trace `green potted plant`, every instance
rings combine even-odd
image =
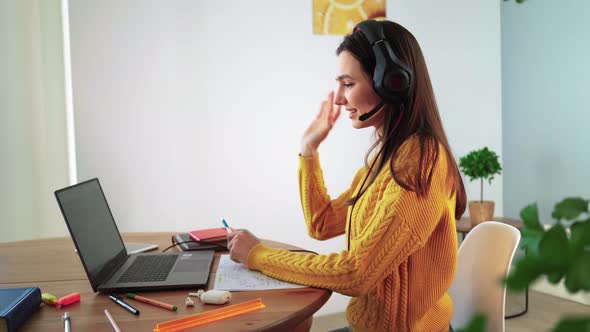
[[[552,284],[559,284],[563,279],[566,290],[572,294],[580,292],[590,292],[590,215],[589,210],[590,200],[577,197],[569,197],[556,204],[551,217],[557,221],[547,231],[539,221],[538,209],[536,204],[529,205],[522,210],[520,215],[524,225],[522,231],[521,248],[527,250],[527,255],[519,259],[506,281],[507,288],[514,291],[523,291],[536,280],[543,276]],[[590,314],[584,316],[570,317],[563,317],[551,331],[556,332],[590,331]]]
[[[468,204],[471,222],[474,226],[484,221],[493,219],[495,204],[493,201],[483,201],[483,182],[486,178],[490,185],[495,175],[500,174],[502,169],[499,162],[499,157],[495,152],[486,147],[471,152],[460,158],[459,166],[461,170],[471,181],[479,179],[481,187],[480,192],[480,197],[479,201],[470,201]]]
[[[590,200],[577,197],[569,197],[556,204],[551,217],[557,221],[547,231],[540,222],[537,204],[527,205],[520,213],[523,224],[520,246],[527,251],[526,255],[517,260],[516,265],[505,281],[507,288],[512,291],[523,291],[539,278],[544,277],[552,284],[557,284],[564,280],[564,286],[569,293],[590,292]],[[590,331],[590,313],[586,315],[568,316],[563,317],[548,331],[555,332],[571,332]],[[468,327],[456,332],[485,332],[486,319],[483,315],[475,315]]]

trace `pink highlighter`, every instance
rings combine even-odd
[[[76,292],[62,297],[55,303],[55,307],[59,308],[75,303],[80,302],[80,292]]]

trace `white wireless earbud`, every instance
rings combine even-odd
[[[196,304],[195,303],[190,297],[187,297],[185,301],[185,306],[190,307],[188,306],[192,307]]]
[[[231,293],[227,291],[215,290],[210,290],[206,292],[202,291],[204,290],[198,290],[197,295],[200,299],[202,303],[211,304],[224,304],[228,302],[231,298]]]

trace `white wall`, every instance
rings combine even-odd
[[[537,201],[541,222],[552,225],[551,213],[556,203],[566,197],[575,196],[590,198],[590,156],[588,144],[590,140],[590,101],[587,94],[590,89],[590,45],[589,40],[590,22],[587,17],[590,12],[590,2],[582,0],[559,1],[537,0],[518,5],[511,1],[502,4],[501,12],[502,34],[503,116],[503,130],[505,174],[504,198],[506,203],[505,214],[509,216],[518,217],[522,207]],[[590,294],[566,295],[563,285],[553,286],[542,280],[535,289],[561,296],[590,305]]]
[[[61,11],[60,0],[1,0],[0,5],[0,242],[60,235],[66,235],[66,229],[53,195],[54,190],[68,184],[68,173],[65,112],[65,98]]]
[[[503,130],[506,171],[504,192],[507,215],[518,216],[521,209],[533,202],[538,203],[543,223],[553,223],[551,213],[556,203],[568,196],[590,197],[590,151],[589,146],[590,100],[587,95],[590,88],[590,44],[589,40],[590,24],[587,17],[590,12],[590,2],[579,0],[559,2],[548,0],[538,0],[519,5],[505,2],[502,6],[502,39],[504,110]]]
[[[301,135],[318,110],[322,98],[333,88],[336,64],[335,49],[343,37],[312,35],[312,1],[176,1],[70,1],[71,44],[78,171],[78,179],[100,178],[121,231],[161,230],[182,231],[205,227],[217,227],[221,216],[226,217],[232,226],[249,228],[260,237],[287,242],[323,253],[343,250],[345,241],[343,237],[324,242],[313,241],[307,237],[299,202],[297,180],[297,157]],[[431,0],[404,0],[388,2],[388,17],[398,21],[414,32],[426,55],[443,119],[456,157],[486,145],[501,154],[500,33],[498,0],[446,2]],[[332,195],[337,195],[348,186],[370,143],[371,131],[355,131],[343,116],[320,150],[326,182]],[[502,212],[502,182],[501,177],[486,192],[486,197],[497,202],[498,215]],[[335,295],[319,314],[344,310],[346,300]],[[477,183],[468,184],[469,197],[478,195]]]

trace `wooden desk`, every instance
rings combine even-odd
[[[469,233],[474,227],[471,223],[470,217],[463,217],[457,222],[456,226],[457,232],[462,233],[462,240],[464,240],[467,233]],[[493,221],[501,222],[512,226],[516,228],[520,231],[523,227],[523,222],[517,219],[501,217],[494,217]],[[506,315],[505,318],[508,319],[515,318],[523,315],[527,313],[529,304],[528,288],[527,286],[525,293],[525,307],[522,311],[512,314]]]
[[[185,307],[184,303],[189,290],[148,292],[142,294],[178,306],[177,313],[132,300],[128,301],[141,312],[141,316],[135,316],[111,301],[107,296],[94,293],[87,278],[70,237],[0,243],[0,287],[39,287],[42,292],[50,293],[59,297],[74,292],[81,292],[81,302],[64,308],[58,309],[44,305],[27,321],[19,331],[64,331],[61,317],[67,310],[71,316],[72,331],[113,331],[103,311],[108,309],[122,331],[152,331],[157,323],[221,307],[214,305],[203,305],[195,298],[195,307]],[[229,305],[261,297],[266,308],[253,312],[200,326],[197,331],[307,331],[311,328],[312,315],[327,302],[331,294],[329,290],[312,288],[291,289],[245,292],[232,292],[232,298]],[[171,233],[133,233],[122,235],[126,242],[154,243],[159,245],[160,251],[171,244]],[[208,288],[212,289],[219,258],[216,254],[210,277]],[[271,241],[265,241],[268,245],[293,250],[295,247]]]
[[[456,226],[457,232],[461,233],[464,239],[465,235],[472,230],[473,226],[469,217],[463,217],[457,222]],[[496,221],[508,224],[520,230],[522,229],[523,225],[522,221],[517,219],[501,217],[494,217],[492,221]]]

